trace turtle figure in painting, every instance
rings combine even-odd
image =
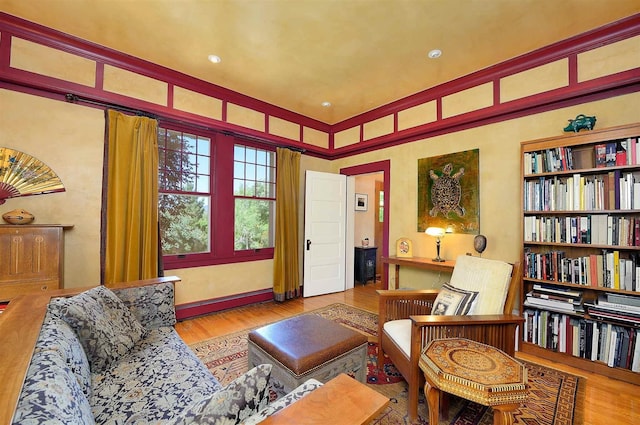
[[[445,217],[451,211],[461,217],[465,215],[465,210],[460,204],[462,189],[461,191],[460,179],[464,173],[464,168],[462,168],[452,176],[453,167],[450,162],[443,167],[442,176],[438,176],[433,170],[429,171],[430,177],[433,181],[431,192],[433,207],[428,214],[434,217],[441,212]]]

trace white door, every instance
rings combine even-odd
[[[305,195],[304,256],[303,296],[306,297],[344,291],[346,286],[345,274],[346,224],[347,199],[346,176],[338,174],[324,173],[312,171],[306,171]]]

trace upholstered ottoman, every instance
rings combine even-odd
[[[273,364],[271,379],[282,386],[286,394],[308,379],[313,378],[325,383],[341,373],[346,373],[353,376],[361,382],[366,382],[366,373],[367,337],[362,334],[334,322],[315,315],[301,315],[250,331],[248,339],[248,358],[249,368],[262,363]]]

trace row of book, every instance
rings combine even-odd
[[[640,372],[640,330],[632,327],[611,323],[579,318],[571,315],[541,310],[526,309],[524,313],[524,340],[547,349],[568,354],[590,360],[603,362],[609,366],[629,369],[635,372]]]
[[[524,277],[533,279],[544,280],[588,286],[640,292],[640,253],[629,253],[629,258],[621,258],[618,250],[603,250],[601,254],[592,254],[568,259],[564,251],[550,251],[542,253],[537,253],[527,249],[524,254]]]
[[[582,216],[566,216],[562,217],[552,216],[525,216],[523,226],[524,232],[523,236],[525,242],[561,243],[618,246],[640,246],[640,217],[616,216],[601,214],[590,214]]]
[[[571,147],[557,147],[541,151],[524,153],[524,157],[523,162],[525,175],[549,172],[566,171],[573,169],[573,156]]]
[[[582,292],[566,288],[554,288],[537,284],[528,292],[525,297],[524,305],[529,307],[549,309],[553,311],[560,312],[578,314],[584,313],[583,302],[583,297]]]
[[[525,152],[523,158],[524,175],[574,170],[576,168],[597,168],[640,164],[640,141],[638,137],[632,137],[598,144],[594,146],[592,150],[579,149],[575,150],[570,147],[556,147],[534,152]],[[589,153],[584,157],[589,158],[576,166],[580,161],[575,156],[581,156],[585,153]]]
[[[640,173],[623,173],[619,170],[614,170],[601,175],[592,175],[586,176],[576,173],[566,177],[541,177],[534,180],[524,180],[524,211],[573,211],[622,209],[623,210],[640,209]]]
[[[640,164],[640,141],[637,137],[633,137],[611,142],[597,144],[594,148],[595,152],[595,165],[597,168],[606,167],[630,165],[635,165]]]

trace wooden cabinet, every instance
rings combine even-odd
[[[356,281],[365,284],[370,280],[376,281],[376,259],[377,247],[355,247],[355,268],[354,272]]]
[[[523,275],[521,291],[521,310],[526,320],[522,332],[522,351],[636,384],[640,382],[640,237],[640,123],[605,129],[566,134],[562,136],[521,143],[522,204],[522,253]]]
[[[0,300],[8,300],[20,294],[58,289],[63,286],[64,242],[64,229],[72,226],[65,225],[0,225]]]

